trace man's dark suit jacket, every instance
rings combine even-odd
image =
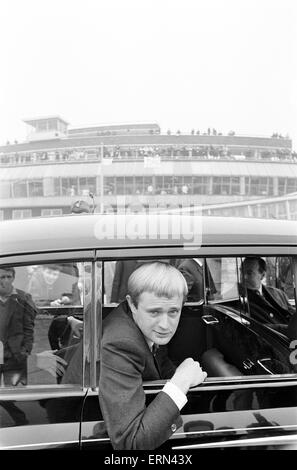
[[[9,316],[7,320],[7,326],[6,337],[4,343],[4,350],[5,368],[10,370],[20,366],[21,363],[27,359],[27,357],[31,352],[33,346],[35,317],[38,311],[32,300],[31,296],[20,289],[16,289],[16,293],[11,295],[7,300],[8,306]]]
[[[140,266],[140,264],[138,264],[138,260],[120,260],[116,262],[114,278],[112,287],[111,298],[112,303],[120,302],[124,301],[127,293],[127,286],[129,277],[136,268]]]
[[[127,302],[123,302],[106,317],[103,323],[103,332],[99,387],[99,398],[101,409],[113,447],[118,450],[128,450],[132,449],[145,450],[156,449],[173,434],[172,426],[179,427],[182,423],[178,407],[170,397],[164,392],[160,391],[147,407],[146,398],[143,387],[143,381],[171,378],[176,369],[166,355],[166,348],[160,347],[157,354],[157,364],[155,364],[154,357],[142,333],[135,323]]]
[[[287,335],[291,340],[297,340],[297,311],[296,311],[289,322],[288,328]]]
[[[203,268],[193,259],[186,259],[180,264],[178,268],[185,278],[187,283],[188,289],[188,294],[187,301],[192,302],[198,301],[204,298],[204,291],[203,272]]]
[[[250,313],[261,320],[266,322],[287,324],[292,316],[295,312],[295,309],[290,304],[285,294],[282,290],[272,287],[262,285],[262,291],[263,295],[261,296],[251,289],[247,289],[247,295],[250,306]]]

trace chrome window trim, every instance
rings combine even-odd
[[[81,387],[78,389],[77,385],[72,387],[62,388],[62,389],[55,385],[53,389],[49,389],[40,391],[40,389],[31,389],[19,388],[19,390],[13,390],[12,388],[4,387],[0,391],[0,401],[11,401],[15,400],[22,401],[29,401],[40,400],[48,398],[54,398],[77,397],[84,397],[88,391],[88,387]]]
[[[71,444],[75,444],[78,449],[79,447],[79,441],[78,439],[76,440],[64,441],[48,442],[44,442],[31,444],[25,444],[6,446],[1,446],[0,444],[0,450],[19,450],[32,449],[32,450],[45,447],[45,446],[48,447],[52,446],[59,447],[62,445]]]
[[[191,389],[188,393],[194,392],[209,391],[220,391],[231,390],[233,391],[238,390],[256,388],[254,389],[261,388],[274,388],[288,386],[297,386],[297,379],[294,383],[268,383],[270,382],[260,383],[240,384],[221,385],[217,386],[213,385],[213,386],[204,385],[200,385]],[[150,394],[159,393],[162,388],[165,384],[165,381],[164,384],[159,386],[160,388],[148,390],[144,390],[146,394]]]
[[[71,251],[61,250],[52,251],[44,252],[44,251],[33,253],[23,253],[16,255],[0,255],[0,265],[12,265],[16,267],[18,266],[34,264],[53,263],[60,261],[68,262],[75,261],[75,262],[92,261],[95,257],[95,249],[81,250],[80,249]]]
[[[87,439],[82,438],[81,443],[84,444],[87,442],[111,442],[110,439],[111,438],[97,438],[93,439],[85,438]]]
[[[216,434],[226,433],[227,434],[231,432],[233,433],[236,432],[240,432],[245,431],[246,433],[247,428],[243,427],[242,428],[222,429],[207,430],[199,431],[177,432],[174,434],[174,438],[176,435],[177,437],[185,435],[186,436],[190,436],[188,435],[195,436],[200,434],[203,436],[210,436]],[[254,430],[255,431],[267,430],[271,431],[272,429],[275,431],[278,429],[282,430],[280,431],[288,430],[288,431],[296,429],[296,433],[297,431],[297,424],[293,424],[295,425],[290,425],[268,426],[263,426],[259,427],[257,426],[253,427],[249,427],[248,430],[249,432]]]
[[[246,376],[242,378],[244,376],[232,377],[219,377],[216,381],[215,378],[207,378],[203,383],[196,387],[191,388],[188,393],[199,391],[239,390],[254,388],[275,388],[293,386],[297,387],[297,374],[289,374],[286,376],[273,376],[269,375],[255,376]],[[155,394],[160,392],[166,383],[166,379],[153,382],[144,382],[144,390],[145,394]],[[101,392],[97,386],[95,390],[89,391],[88,396],[91,396]],[[227,385],[223,383],[227,381]]]
[[[90,351],[90,386],[93,391],[96,387],[96,373],[97,351],[97,315],[98,287],[98,282],[97,278],[98,270],[100,270],[100,292],[103,287],[102,284],[102,276],[101,265],[99,268],[96,264],[96,261],[93,260],[91,266],[91,306],[89,326],[89,331],[90,341],[89,345]],[[86,355],[84,353],[84,364],[86,359]]]
[[[295,444],[297,449],[297,433],[293,435],[289,435],[281,436],[283,435],[266,437],[252,438],[241,439],[235,440],[235,439],[227,441],[218,442],[210,443],[198,444],[179,446],[173,446],[171,450],[177,450],[207,448],[233,447],[239,447],[249,445],[266,445],[291,443]]]
[[[245,389],[249,388],[297,386],[297,374],[289,374],[286,376],[248,376],[242,379],[242,376],[230,379],[230,377],[222,378],[207,378],[203,384],[190,389],[190,391],[197,391],[230,390]],[[92,389],[87,387],[80,387],[76,385],[72,385],[55,385],[51,388],[37,385],[32,388],[29,386],[17,389],[6,387],[0,388],[0,400],[14,400],[22,398],[23,401],[47,398],[50,394],[50,398],[58,398],[68,396],[84,396],[87,392],[87,396],[98,396],[99,388]],[[148,394],[158,393],[162,389],[166,382],[161,380],[156,382],[146,382],[144,385],[145,393]]]
[[[144,258],[166,258],[170,257],[175,258],[187,257],[188,258],[200,256],[207,257],[244,257],[250,255],[275,256],[290,256],[297,255],[297,245],[291,245],[276,244],[270,245],[266,244],[260,245],[251,245],[244,244],[240,245],[207,245],[190,247],[181,245],[172,247],[165,244],[163,247],[150,245],[139,247],[126,246],[118,247],[93,247],[96,251],[96,259],[106,261],[121,259]]]

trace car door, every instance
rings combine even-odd
[[[215,344],[211,329],[215,328],[219,337],[225,337],[227,345],[236,346],[228,352],[234,356],[239,353],[235,338],[253,350],[257,345],[262,356],[258,359],[266,359],[266,352],[272,352],[281,361],[285,361],[288,367],[281,370],[269,372],[268,364],[263,360],[256,370],[250,370],[249,356],[241,358],[243,364],[232,364],[229,357],[223,362],[223,366],[217,375],[210,374],[204,383],[191,389],[187,395],[188,401],[181,412],[182,426],[175,430],[171,438],[161,446],[160,450],[181,450],[194,448],[239,447],[243,448],[252,446],[268,448],[272,446],[291,445],[297,434],[296,416],[297,412],[297,389],[296,370],[289,363],[290,347],[275,332],[268,330],[263,326],[248,320],[234,308],[242,305],[238,289],[236,258],[226,259],[207,260],[203,271],[208,266],[217,290],[206,305],[203,301],[187,303],[183,308],[177,332],[168,345],[168,355],[177,366],[185,357],[192,357],[202,363],[204,353],[215,346],[223,348],[224,340]],[[98,399],[99,391],[95,380],[93,389],[89,389],[84,405],[82,427],[82,449],[113,450],[106,430]],[[151,402],[162,389],[165,381],[144,382],[147,405]],[[101,312],[101,320],[113,309],[108,292],[112,290],[105,282],[103,301]],[[212,272],[211,265],[217,270],[219,265],[222,274]],[[227,355],[227,349],[221,353]],[[127,282],[125,277],[121,282]]]
[[[208,375],[207,381],[188,393],[188,403],[182,411],[184,423],[181,431],[173,436],[172,448],[179,450],[189,448],[243,447],[258,446],[266,448],[289,445],[296,440],[297,386],[296,374],[297,370],[289,339],[248,316],[245,301],[242,297],[239,287],[239,260],[235,258],[219,258],[205,260],[215,280],[216,292],[214,298],[195,312],[188,311],[188,317],[192,316],[192,321],[188,321],[193,327],[196,322],[196,331],[206,339],[206,353],[197,355]],[[193,344],[194,330],[188,326],[188,330],[176,333],[183,336],[179,346],[179,354],[182,341]],[[207,328],[204,335],[202,325],[197,318],[197,312]],[[202,342],[196,333],[197,344]]]

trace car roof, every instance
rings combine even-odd
[[[224,217],[169,215],[163,213],[150,215],[136,214],[121,215],[107,214],[93,214],[69,215],[61,217],[49,217],[4,221],[0,225],[0,256],[8,256],[21,254],[64,251],[91,250],[98,249],[103,250],[110,249],[153,247],[157,248],[168,247],[230,247],[273,246],[297,247],[297,221]]]

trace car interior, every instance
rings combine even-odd
[[[204,297],[184,304],[176,333],[167,346],[168,356],[177,367],[187,356],[199,361],[209,377],[234,377],[238,376],[288,374],[296,372],[296,366],[290,363],[288,352],[288,339],[286,335],[286,325],[276,325],[263,320],[259,315],[250,316],[247,299],[240,290],[240,276],[238,267],[242,259],[232,258],[200,259],[203,267],[203,276],[200,280],[203,284]],[[88,307],[91,285],[89,263],[64,263],[59,290],[61,298],[65,298],[65,289],[73,291],[74,287],[81,293],[81,300],[76,302],[69,301],[39,306],[40,318],[36,321],[35,344],[33,351],[40,352],[48,350],[64,358],[70,356],[64,353],[79,343],[81,339],[68,320],[74,318],[74,323],[82,323],[86,329]],[[99,289],[98,293],[101,300],[103,321],[118,303],[111,302],[112,283],[115,279],[116,265],[117,261],[97,263],[97,267],[100,272],[99,280],[104,279],[103,293]],[[292,291],[292,279],[288,274],[288,261],[274,259],[274,265],[270,264],[269,283],[280,286],[279,267],[282,261],[286,268],[286,276],[291,280],[287,283],[282,281],[283,290],[291,293],[291,302],[294,306]],[[25,289],[24,272],[40,274],[41,267],[31,266],[27,270],[23,267],[17,268],[16,285]],[[55,381],[47,376],[32,374],[33,383],[61,383],[61,375]],[[272,280],[272,266],[277,267],[278,275]],[[166,260],[177,266],[184,260]],[[127,264],[130,270],[135,265],[134,261]],[[122,278],[121,282],[126,283],[127,279]]]

